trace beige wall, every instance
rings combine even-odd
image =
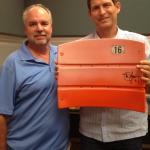
[[[15,50],[19,48],[20,44],[23,40],[23,38],[19,38],[14,36],[0,35],[0,66],[1,66],[3,62],[8,55]]]

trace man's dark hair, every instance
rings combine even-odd
[[[92,0],[87,0],[87,4],[89,11],[91,8],[91,3],[90,5],[91,1]],[[114,4],[120,0],[112,0],[112,1]]]

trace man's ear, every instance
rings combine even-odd
[[[115,7],[117,8],[117,12],[119,15],[121,8],[121,4],[118,0],[115,4]]]

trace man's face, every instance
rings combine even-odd
[[[44,46],[48,45],[49,42],[51,38],[52,32],[52,28],[51,19],[47,11],[42,8],[38,7],[35,7],[33,8],[27,12],[24,23],[26,36],[27,36],[29,44],[33,46]]]
[[[117,16],[120,11],[120,4],[118,1],[115,5],[112,1],[113,0],[91,0],[91,9],[89,10],[89,14],[91,18],[94,22],[96,26],[96,28],[100,30],[112,28],[117,25]]]

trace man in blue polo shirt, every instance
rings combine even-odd
[[[68,111],[66,110],[59,110],[57,107],[57,87],[55,77],[55,62],[57,54],[57,47],[50,45],[52,30],[52,19],[50,10],[44,6],[40,4],[36,4],[30,6],[26,8],[23,14],[24,27],[27,38],[27,41],[24,42],[20,49],[11,54],[5,61],[2,67],[0,78],[0,150],[67,150],[68,144],[68,132],[69,128]]]

